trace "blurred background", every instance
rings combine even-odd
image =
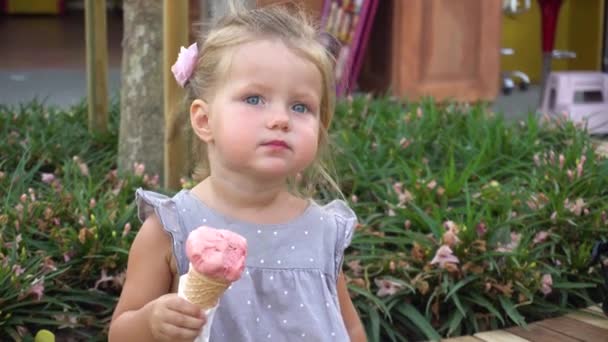
[[[415,97],[430,95],[439,98],[454,98],[467,101],[491,101],[495,109],[515,118],[538,108],[543,65],[541,11],[538,1],[462,0],[378,0],[370,25],[368,41],[362,46],[360,67],[350,90],[379,93],[390,92],[394,95]],[[0,0],[0,103],[16,104],[36,98],[52,105],[67,106],[80,102],[86,94],[84,0]],[[552,70],[579,70],[606,71],[606,8],[604,0],[564,0],[560,6],[553,47],[561,54],[552,59]],[[108,84],[110,97],[116,98],[120,85],[123,31],[123,0],[107,0]],[[193,23],[208,20],[214,0],[190,0],[190,18]],[[322,22],[326,21],[332,1],[314,0],[299,0]],[[283,1],[277,0],[258,0],[260,6]],[[513,83],[505,89],[504,79]],[[521,79],[522,74],[528,78],[529,84]]]

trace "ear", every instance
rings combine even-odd
[[[192,102],[190,109],[190,119],[192,127],[195,133],[200,139],[206,143],[210,143],[213,139],[211,129],[209,118],[209,107],[208,103],[201,99],[197,99]]]

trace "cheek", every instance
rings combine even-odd
[[[241,129],[237,126],[245,126],[240,124],[232,124],[228,130],[223,130],[221,137],[217,141],[217,146],[226,154],[235,157],[244,156],[255,141],[251,133],[251,129],[246,129],[246,126]]]
[[[304,127],[302,130],[302,139],[304,143],[304,150],[307,158],[314,159],[317,153],[319,141],[319,125],[317,120],[316,122],[312,122]]]
[[[223,116],[218,119],[214,128],[214,133],[223,144],[237,144],[251,139],[252,133],[255,129],[253,120],[256,116],[244,110],[238,106],[233,105],[231,106],[227,106],[221,114]]]

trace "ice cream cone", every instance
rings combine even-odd
[[[192,267],[190,267],[186,279],[184,290],[185,297],[191,302],[198,305],[205,310],[216,306],[221,296],[230,285],[231,281],[225,281],[210,278],[198,272]]]

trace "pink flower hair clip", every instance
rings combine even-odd
[[[192,75],[195,68],[198,56],[198,48],[196,43],[194,43],[187,48],[187,49],[182,46],[178,55],[176,62],[172,65],[171,70],[178,84],[183,88],[188,81]]]

